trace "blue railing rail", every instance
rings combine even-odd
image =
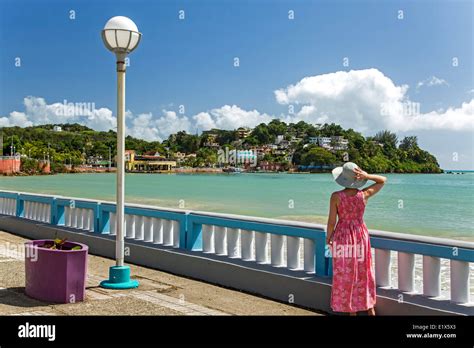
[[[177,221],[180,227],[179,234],[179,242],[180,246],[185,246],[186,242],[187,222],[187,211],[175,209],[170,209],[148,206],[133,204],[125,204],[125,214],[136,215],[146,217],[168,220]],[[101,202],[98,209],[98,232],[104,234],[110,233],[110,217],[111,213],[116,213],[116,207],[115,203],[107,202]]]
[[[56,197],[49,195],[41,195],[41,196],[25,193],[19,193],[17,196],[17,209],[16,209],[18,217],[25,217],[25,203],[27,202],[42,203],[50,206],[50,223],[55,224],[56,216],[55,203]]]
[[[296,222],[252,217],[248,217],[236,215],[201,212],[192,212],[188,214],[188,230],[186,244],[187,250],[202,250],[202,239],[203,241],[202,231],[203,225],[209,225],[266,233],[283,236],[296,237],[314,241],[314,256],[315,271],[316,275],[323,276],[328,275],[329,260],[325,251],[325,242],[326,234],[324,228],[315,225]]]
[[[66,208],[90,209],[93,213],[93,229],[96,233],[99,229],[99,213],[101,202],[91,200],[70,198],[66,198],[56,197],[55,201],[54,212],[55,217],[54,224],[61,226],[66,226]]]
[[[468,262],[474,262],[474,243],[465,241],[440,238],[434,237],[416,236],[393,232],[374,230],[370,230],[370,236],[371,246],[376,249],[389,250],[447,259],[452,260]]]
[[[448,259],[450,263],[450,278],[451,300],[455,302],[469,302],[469,286],[470,272],[469,263],[474,263],[474,243],[465,241],[412,235],[384,231],[370,230],[371,247],[375,249],[376,282],[380,286],[389,286],[391,277],[390,258],[391,251],[398,253],[398,289],[402,291],[413,291],[414,277],[414,255],[423,256],[423,291],[425,296],[438,296],[440,291],[440,259]],[[173,228],[173,238],[179,237],[179,244],[173,242],[173,246],[192,251],[203,251],[203,227],[215,226],[216,236],[222,233],[222,228],[232,234],[236,230],[271,235],[277,239],[283,236],[293,240],[292,248],[296,245],[293,241],[303,239],[311,242],[314,248],[309,255],[313,262],[314,273],[319,276],[332,276],[331,259],[327,252],[325,242],[326,233],[323,225],[234,215],[181,210],[134,204],[126,204],[125,211],[128,217],[133,216],[156,219],[163,221],[171,220],[180,224]],[[115,204],[111,202],[56,196],[7,191],[0,191],[1,204],[8,204],[10,215],[25,218],[25,203],[37,203],[49,206],[51,215],[49,223],[55,225],[65,225],[65,209],[74,207],[93,211],[93,233],[110,234],[110,215],[115,212]],[[305,244],[304,256],[305,262],[308,255]],[[282,249],[282,244],[276,244]],[[45,222],[44,215],[41,221]],[[14,205],[14,209],[9,209]]]

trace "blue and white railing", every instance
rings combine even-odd
[[[325,248],[325,230],[323,225],[253,217],[182,210],[132,204],[127,204],[125,210],[125,235],[127,239],[143,241],[147,243],[215,255],[230,259],[240,259],[247,262],[250,268],[255,263],[304,272],[318,276],[325,277],[332,275],[331,260]],[[396,289],[402,292],[416,293],[415,284],[416,257],[422,256],[422,291],[418,294],[431,298],[441,296],[441,262],[449,262],[449,294],[448,299],[455,303],[465,304],[470,302],[470,264],[474,262],[474,243],[461,241],[371,230],[371,243],[375,256],[375,270],[377,287]],[[45,195],[0,191],[0,214],[14,216],[49,224],[77,229],[87,233],[115,235],[116,225],[115,204],[110,202]],[[393,276],[394,266],[398,276],[398,284],[393,284]],[[392,265],[394,253],[397,253],[397,264]]]

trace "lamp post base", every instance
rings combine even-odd
[[[130,266],[112,266],[109,270],[109,279],[101,282],[100,285],[101,287],[109,289],[128,289],[137,288],[140,283],[136,280],[130,280]]]

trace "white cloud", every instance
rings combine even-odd
[[[293,104],[297,113],[279,117],[286,122],[297,122],[301,120],[311,123],[335,122],[346,128],[352,128],[367,134],[382,129],[389,129],[393,131],[432,130],[463,131],[473,129],[474,111],[474,99],[465,102],[461,106],[421,113],[418,104],[411,101],[407,95],[408,85],[396,85],[392,80],[377,69],[341,71],[332,73],[306,77],[292,85],[274,91],[277,103],[284,105]],[[136,115],[128,109],[126,113],[127,134],[147,140],[164,140],[171,134],[182,130],[189,132],[208,130],[213,128],[228,129],[235,129],[241,126],[253,127],[261,123],[267,123],[276,117],[256,110],[245,110],[236,105],[223,105],[223,106],[189,116],[181,115],[169,110],[164,110],[156,116],[151,113],[143,113]],[[76,122],[98,130],[116,129],[116,118],[109,108],[96,109],[94,103],[86,110],[74,108],[70,113],[66,102],[49,104],[43,98],[31,96],[24,98],[25,111],[14,111],[5,117],[0,117],[0,126],[27,126],[45,124],[71,123]],[[433,77],[426,84],[444,84],[443,80]]]
[[[12,111],[8,117],[0,117],[0,126],[20,126],[24,127],[43,124],[78,123],[84,124],[96,130],[107,130],[115,127],[116,122],[116,118],[112,115],[112,111],[106,108],[95,109],[95,104],[90,102],[70,103],[67,100],[60,103],[47,104],[46,99],[39,97],[29,96],[24,98],[25,112]]]
[[[223,107],[213,109],[207,112],[203,112],[196,114],[193,118],[196,126],[201,130],[208,130],[213,128],[226,129],[235,129],[242,126],[253,127],[261,123],[266,123],[272,120],[273,117],[264,113],[263,114],[256,110],[246,111],[235,105],[230,106],[228,105],[221,106]]]
[[[190,132],[192,128],[189,119],[185,116],[179,116],[173,111],[162,110],[163,114],[159,117],[155,117],[150,113],[144,113],[137,116],[130,115],[131,123],[127,128],[127,133],[135,137],[151,141],[162,141],[167,138],[169,134],[175,133],[183,130],[187,132]]]
[[[448,82],[446,80],[439,78],[435,76],[431,76],[431,77],[425,80],[418,82],[417,86],[417,90],[418,89],[424,86],[430,87],[437,86],[443,86],[441,85],[449,86]]]
[[[308,77],[304,78],[296,84],[274,91],[277,102],[281,104],[289,104],[302,105],[301,111],[286,118],[286,122],[296,122],[302,120],[313,123],[335,122],[347,128],[353,128],[364,133],[375,130],[384,129],[389,129],[393,131],[404,131],[422,129],[436,129],[459,130],[472,128],[474,119],[473,112],[474,99],[465,103],[460,107],[452,107],[444,112],[434,111],[424,114],[420,112],[420,105],[411,101],[407,95],[408,85],[397,86],[392,80],[377,69],[367,69],[365,70],[339,71],[339,72]]]

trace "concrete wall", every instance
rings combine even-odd
[[[300,271],[292,271],[277,268],[266,265],[258,265],[240,260],[234,260],[213,255],[154,245],[133,240],[126,240],[126,246],[130,248],[130,255],[125,258],[128,263],[140,265],[251,293],[288,303],[291,298],[296,305],[331,313],[329,305],[331,286],[330,278],[315,277]],[[89,246],[91,254],[113,258],[115,253],[115,241],[113,237],[49,225],[9,216],[0,215],[0,230],[6,231],[32,239],[41,239],[59,237],[83,243]],[[419,295],[413,295],[403,294],[403,303],[399,302],[400,291],[388,289],[378,289],[376,310],[379,315],[474,315],[474,307],[456,305],[448,301],[433,300]]]

